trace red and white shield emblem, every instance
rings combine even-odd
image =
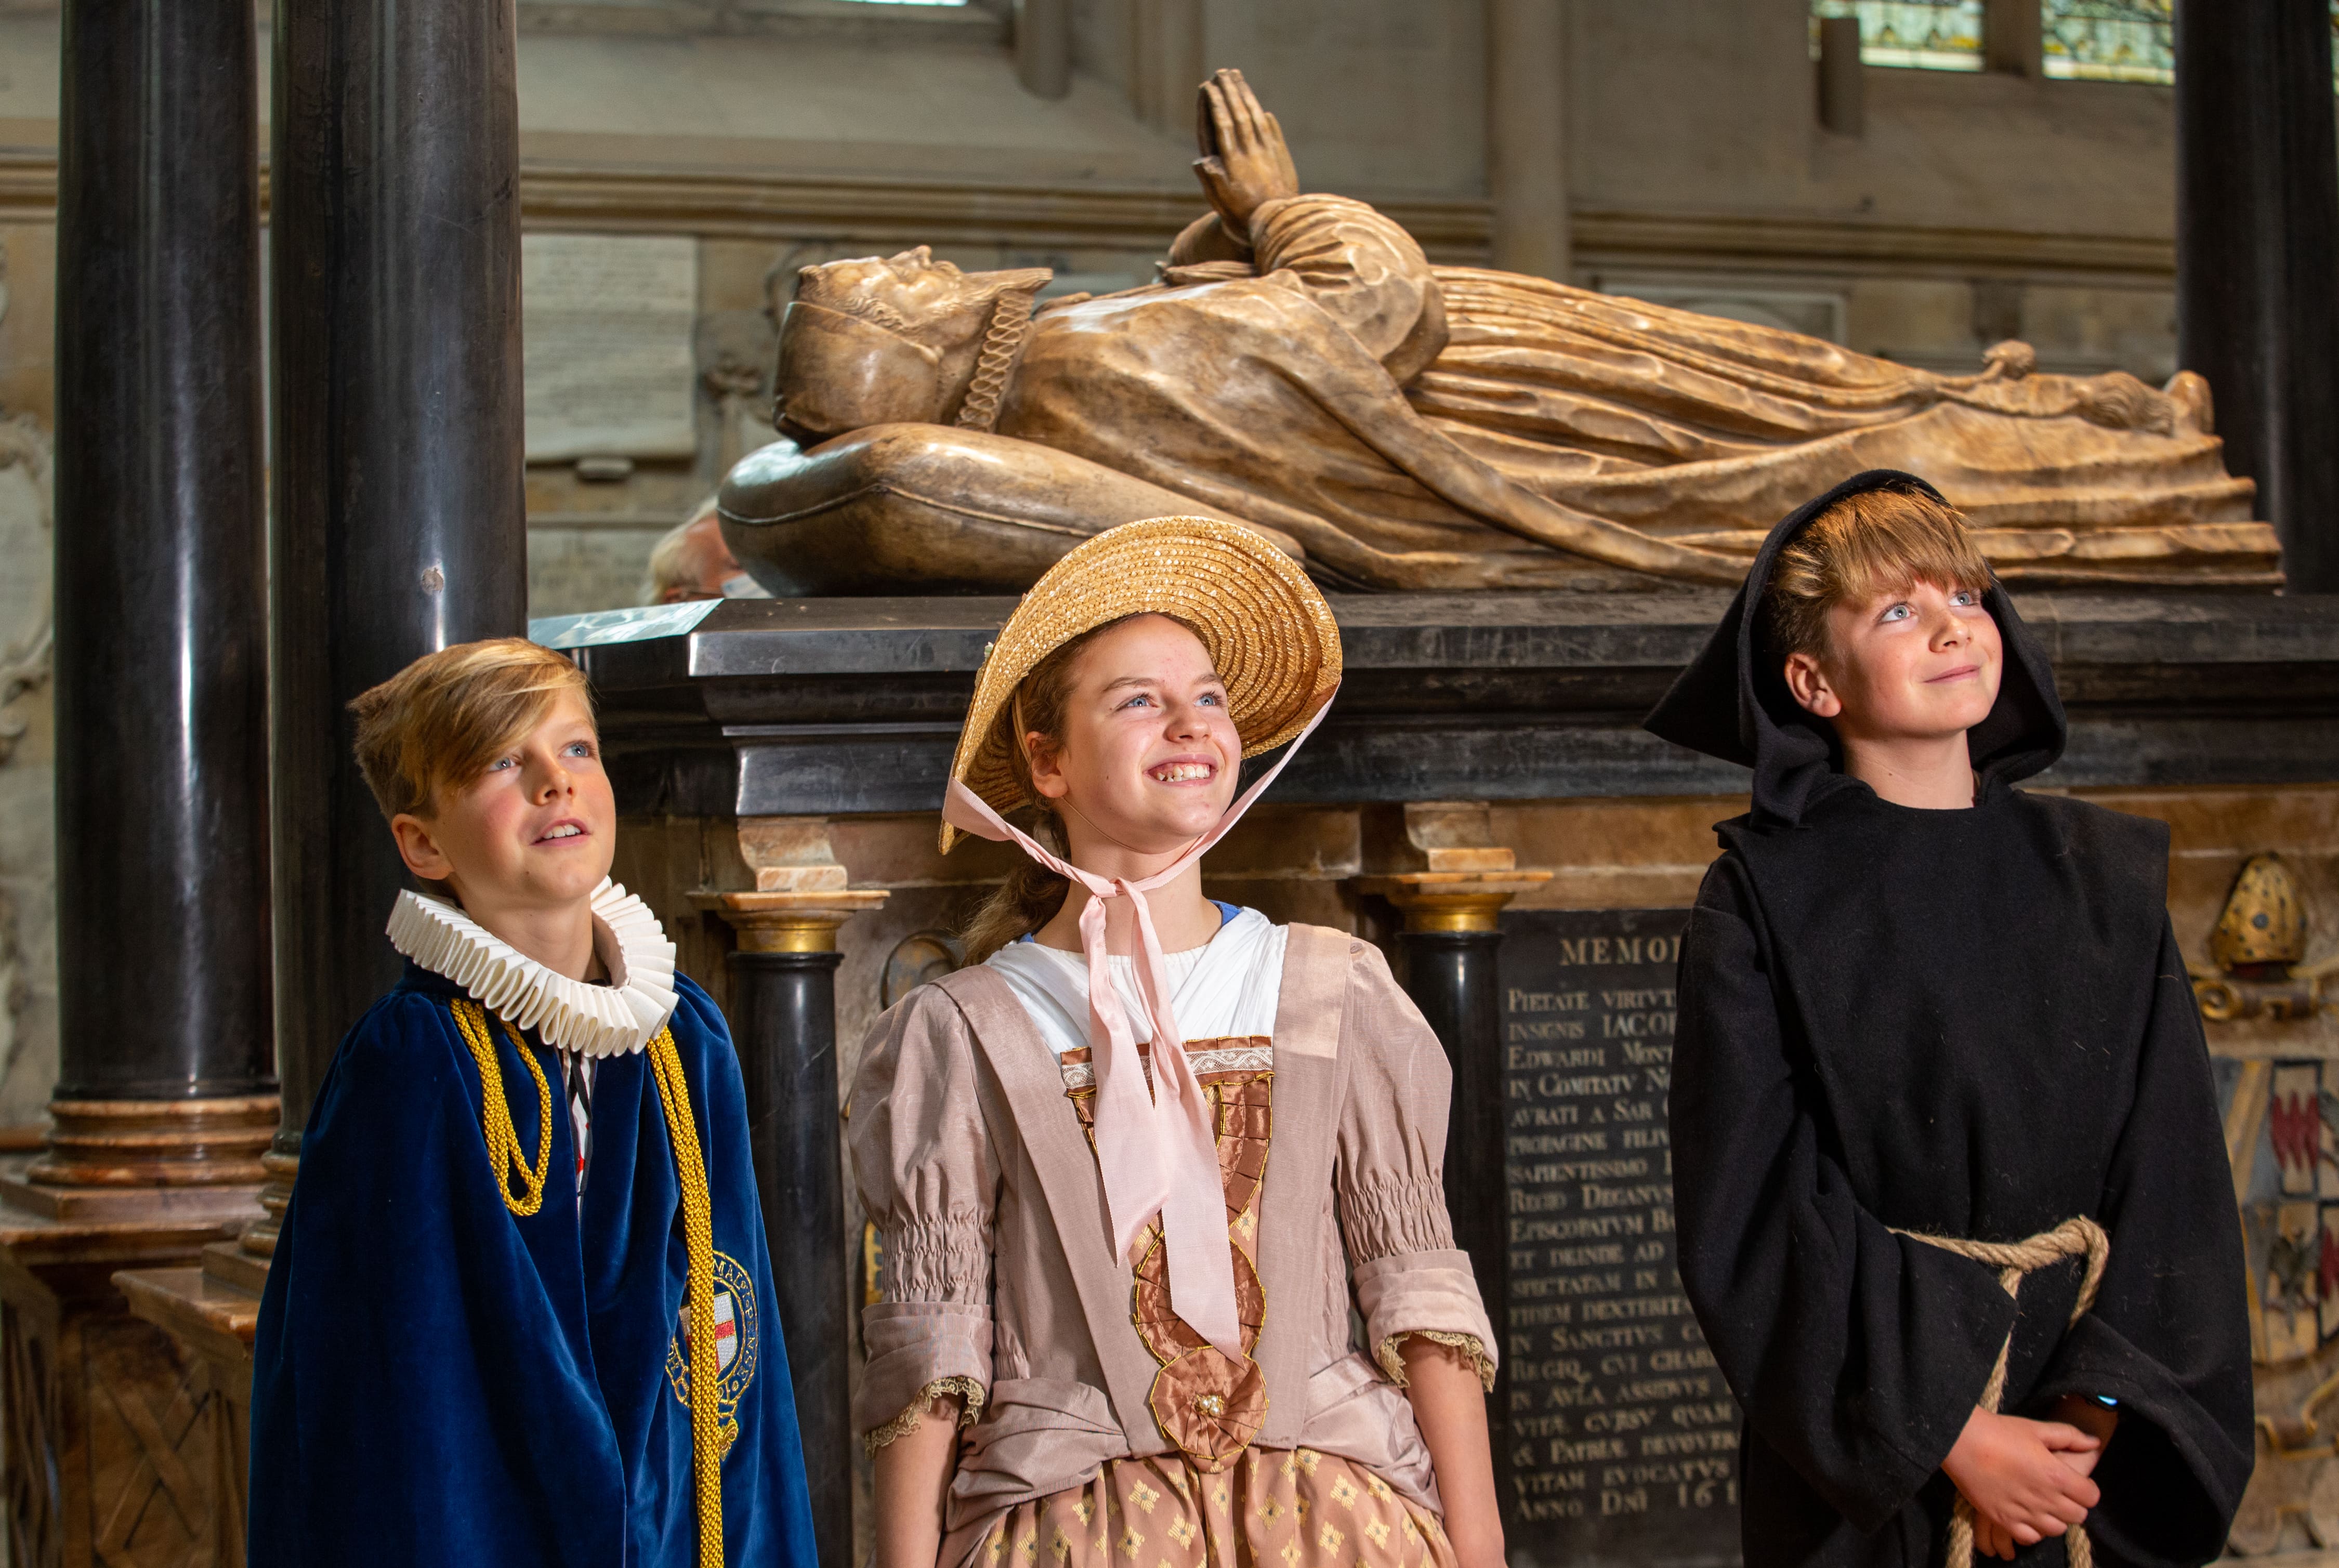
[[[718,1375],[728,1373],[740,1349],[734,1293],[727,1289],[718,1289],[713,1297],[714,1335],[718,1364]],[[686,1301],[681,1310],[678,1336],[680,1346],[686,1356],[690,1346],[689,1309]]]
[[[727,1373],[737,1353],[738,1346],[733,1294],[727,1290],[716,1292],[713,1302],[714,1329],[719,1371]]]

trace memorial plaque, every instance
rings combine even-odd
[[[694,335],[697,301],[697,242],[691,237],[528,234],[522,240],[523,343],[527,459],[540,461],[598,456],[685,459],[697,452]]]
[[[1687,911],[1525,912],[1504,916],[1499,963],[1505,1104],[1506,1351],[1511,1559],[1515,1564],[1663,1568],[1737,1562],[1740,1415],[1688,1305],[1676,1273],[1668,1109],[1675,1011],[1675,970]]]

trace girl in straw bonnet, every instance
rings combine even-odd
[[[1018,844],[1032,861],[979,914],[969,934],[972,964],[904,998],[872,1031],[854,1087],[852,1145],[863,1199],[885,1244],[884,1299],[864,1310],[867,1364],[854,1417],[876,1459],[878,1568],[1029,1568],[1041,1558],[1075,1568],[1500,1567],[1504,1555],[1483,1411],[1496,1347],[1465,1255],[1455,1249],[1440,1178],[1451,1080],[1441,1048],[1370,943],[1206,900],[1199,861],[1274,776],[1233,799],[1240,759],[1305,738],[1339,683],[1339,636],[1326,604],[1298,568],[1252,532],[1208,519],[1166,518],[1118,527],[1073,549],[1026,595],[986,659],[952,767],[941,843],[963,832]]]

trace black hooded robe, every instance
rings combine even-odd
[[[1939,1467],[1974,1407],[2010,1324],[2015,1332],[2003,1412],[2040,1416],[2066,1393],[2117,1399],[2120,1423],[2095,1473],[2104,1496],[2087,1524],[2098,1562],[2196,1565],[2217,1555],[2253,1464],[2252,1398],[2241,1241],[2209,1064],[2193,994],[2166,912],[2166,824],[2010,786],[2058,757],[2066,730],[2048,662],[1997,584],[1986,595],[2006,649],[1999,698],[1970,737],[1980,787],[1971,810],[1919,810],[1889,804],[1837,768],[1831,731],[1792,702],[1748,614],[1784,541],[1841,495],[1890,487],[1933,494],[1911,476],[1875,470],[1806,506],[1774,530],[1712,640],[1647,721],[1656,735],[1753,768],[1752,811],[1717,828],[1724,851],[1705,879],[1683,943],[1671,1113],[1682,1279],[1720,1367],[1745,1410],[1742,1529],[1746,1564],[1939,1564],[1956,1493]],[[2110,1262],[2094,1310],[2067,1329],[2081,1272],[2075,1263],[2033,1273],[2011,1304],[1991,1268],[1894,1232],[2013,1242],[2077,1215],[2094,1217],[2110,1235]],[[2024,1562],[2062,1563],[2061,1539],[2023,1552]]]

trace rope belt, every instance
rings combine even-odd
[[[688,1330],[688,1378],[700,1568],[725,1568],[720,1464],[737,1431],[721,1422],[719,1356],[715,1329],[711,1198],[683,1070],[671,1028],[662,1028],[646,1048],[676,1160],[687,1259],[685,1309]],[[480,1070],[483,1094],[483,1124],[491,1168],[507,1207],[517,1217],[538,1213],[548,1173],[552,1100],[547,1078],[508,1021],[497,1019],[535,1080],[539,1096],[540,1148],[533,1169],[522,1155],[503,1089],[502,1076],[484,1009],[465,999],[449,1004],[459,1028]],[[521,1190],[515,1195],[509,1183],[516,1173]]]
[[[2050,1229],[2017,1243],[1981,1242],[1897,1229],[1895,1233],[1999,1269],[1999,1283],[2010,1299],[2016,1298],[2026,1274],[2074,1257],[2085,1257],[2087,1265],[2079,1293],[2066,1326],[2076,1323],[2093,1307],[2108,1261],[2110,1243],[2107,1233],[2091,1218],[2077,1216]],[[1961,1493],[1958,1498],[1947,1540],[1946,1568],[1971,1568],[1974,1553],[1974,1512]],[[1978,1404],[1986,1412],[1998,1414],[2006,1385],[2013,1331],[2010,1327]],[[2083,1525],[2070,1525],[2064,1538],[2070,1568],[2092,1568],[2092,1550]]]

